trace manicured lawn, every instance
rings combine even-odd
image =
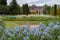
[[[26,25],[24,24],[36,25],[40,23],[40,21],[4,21],[4,22],[6,25],[5,24],[6,28],[14,28],[15,26]]]
[[[7,28],[14,28],[16,26],[27,25],[25,24],[34,25],[39,25],[40,23],[41,22],[46,24],[46,25],[51,21],[49,20],[45,21],[4,21],[6,29]],[[54,22],[53,19],[52,21]]]
[[[30,16],[31,15],[27,16],[22,16],[18,15],[20,16],[15,17],[17,16],[10,17],[12,16],[0,16],[0,19],[3,19],[5,24],[5,27],[8,28],[14,28],[15,26],[26,25],[24,24],[36,25],[40,23],[41,22],[45,22],[43,23],[47,24],[51,21],[53,21],[53,22],[57,20],[60,20],[60,18],[58,17],[52,16],[48,16],[44,15],[46,16],[42,15],[44,16],[38,15],[32,16],[34,15]]]
[[[7,21],[43,21],[50,20],[54,20],[60,17],[54,16],[49,16],[51,15],[45,16],[47,15],[43,16],[45,15],[41,16],[43,15],[34,15],[36,16],[32,15],[31,16],[30,15],[26,16],[2,16],[2,20]]]

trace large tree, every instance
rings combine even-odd
[[[9,7],[7,5],[7,0],[0,0],[0,15],[4,15],[9,14]]]
[[[18,5],[16,0],[12,0],[12,2],[10,4],[10,9],[11,13],[10,14],[16,15],[21,14],[20,10],[20,6]]]
[[[55,3],[54,8],[54,15],[57,15],[57,5]]]
[[[23,3],[22,10],[23,14],[25,14],[25,5]]]
[[[5,15],[9,14],[10,10],[9,6],[0,5],[0,15]]]
[[[7,0],[0,0],[0,5],[7,5]]]
[[[23,14],[27,15],[30,14],[29,8],[28,4],[24,4],[22,7],[23,10]]]
[[[46,4],[44,6],[44,14],[50,14],[50,9],[51,7]]]

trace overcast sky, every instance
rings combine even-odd
[[[26,3],[28,3],[29,6],[30,4],[30,6],[34,4],[38,6],[43,6],[45,4],[51,5],[58,4],[60,5],[60,0],[17,0],[17,2],[20,6]],[[12,0],[7,0],[8,4],[9,6],[9,4],[11,1]]]

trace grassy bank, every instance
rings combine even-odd
[[[26,25],[24,24],[36,25],[40,23],[41,22],[45,23],[46,24],[47,24],[52,21],[53,22],[60,20],[60,17],[54,16],[45,16],[47,15],[43,16],[39,15],[38,17],[38,15],[32,16],[34,15],[28,16],[24,15],[26,16],[0,16],[0,20],[1,19],[4,21],[6,29],[7,28],[14,28],[15,26]]]
[[[44,16],[38,15],[33,16],[35,15],[31,16],[33,15],[25,16],[27,15],[23,16],[2,16],[2,20],[7,21],[42,21],[51,20],[55,20],[60,18],[56,16],[48,16],[50,15],[46,16],[42,15]]]

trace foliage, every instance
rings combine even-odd
[[[57,8],[57,15],[59,15],[60,17],[60,8]]]
[[[28,4],[25,4],[22,6],[23,14],[27,15],[31,13],[30,12],[29,9]]]
[[[7,5],[7,0],[0,0],[0,5]]]
[[[0,27],[1,25],[4,29],[5,27],[4,28],[5,25],[3,20],[2,20],[0,20]]]
[[[17,3],[16,0],[12,0],[11,4],[10,5],[10,12],[11,10],[10,14],[12,15],[16,15],[21,14],[20,11],[20,7]]]
[[[55,20],[60,18],[58,17],[47,17],[43,16],[45,17],[37,16],[25,16],[21,17],[15,16],[5,16],[1,18],[6,21],[42,21],[51,20]]]
[[[10,10],[9,6],[0,5],[0,14],[3,15],[8,15],[10,11]]]
[[[44,12],[42,13],[46,14],[50,14],[50,9],[51,7],[46,4],[44,6],[44,11],[43,9]]]
[[[31,14],[36,14],[36,12],[31,12]]]
[[[5,28],[5,25],[3,20],[0,20],[0,39],[1,37],[2,36],[4,32],[3,32]]]
[[[53,15],[57,15],[57,5],[55,3],[54,8],[54,12],[55,14]]]
[[[54,15],[55,14],[54,11],[54,6],[52,6],[50,10],[50,15]],[[56,15],[60,16],[60,7],[57,6],[57,14]]]

